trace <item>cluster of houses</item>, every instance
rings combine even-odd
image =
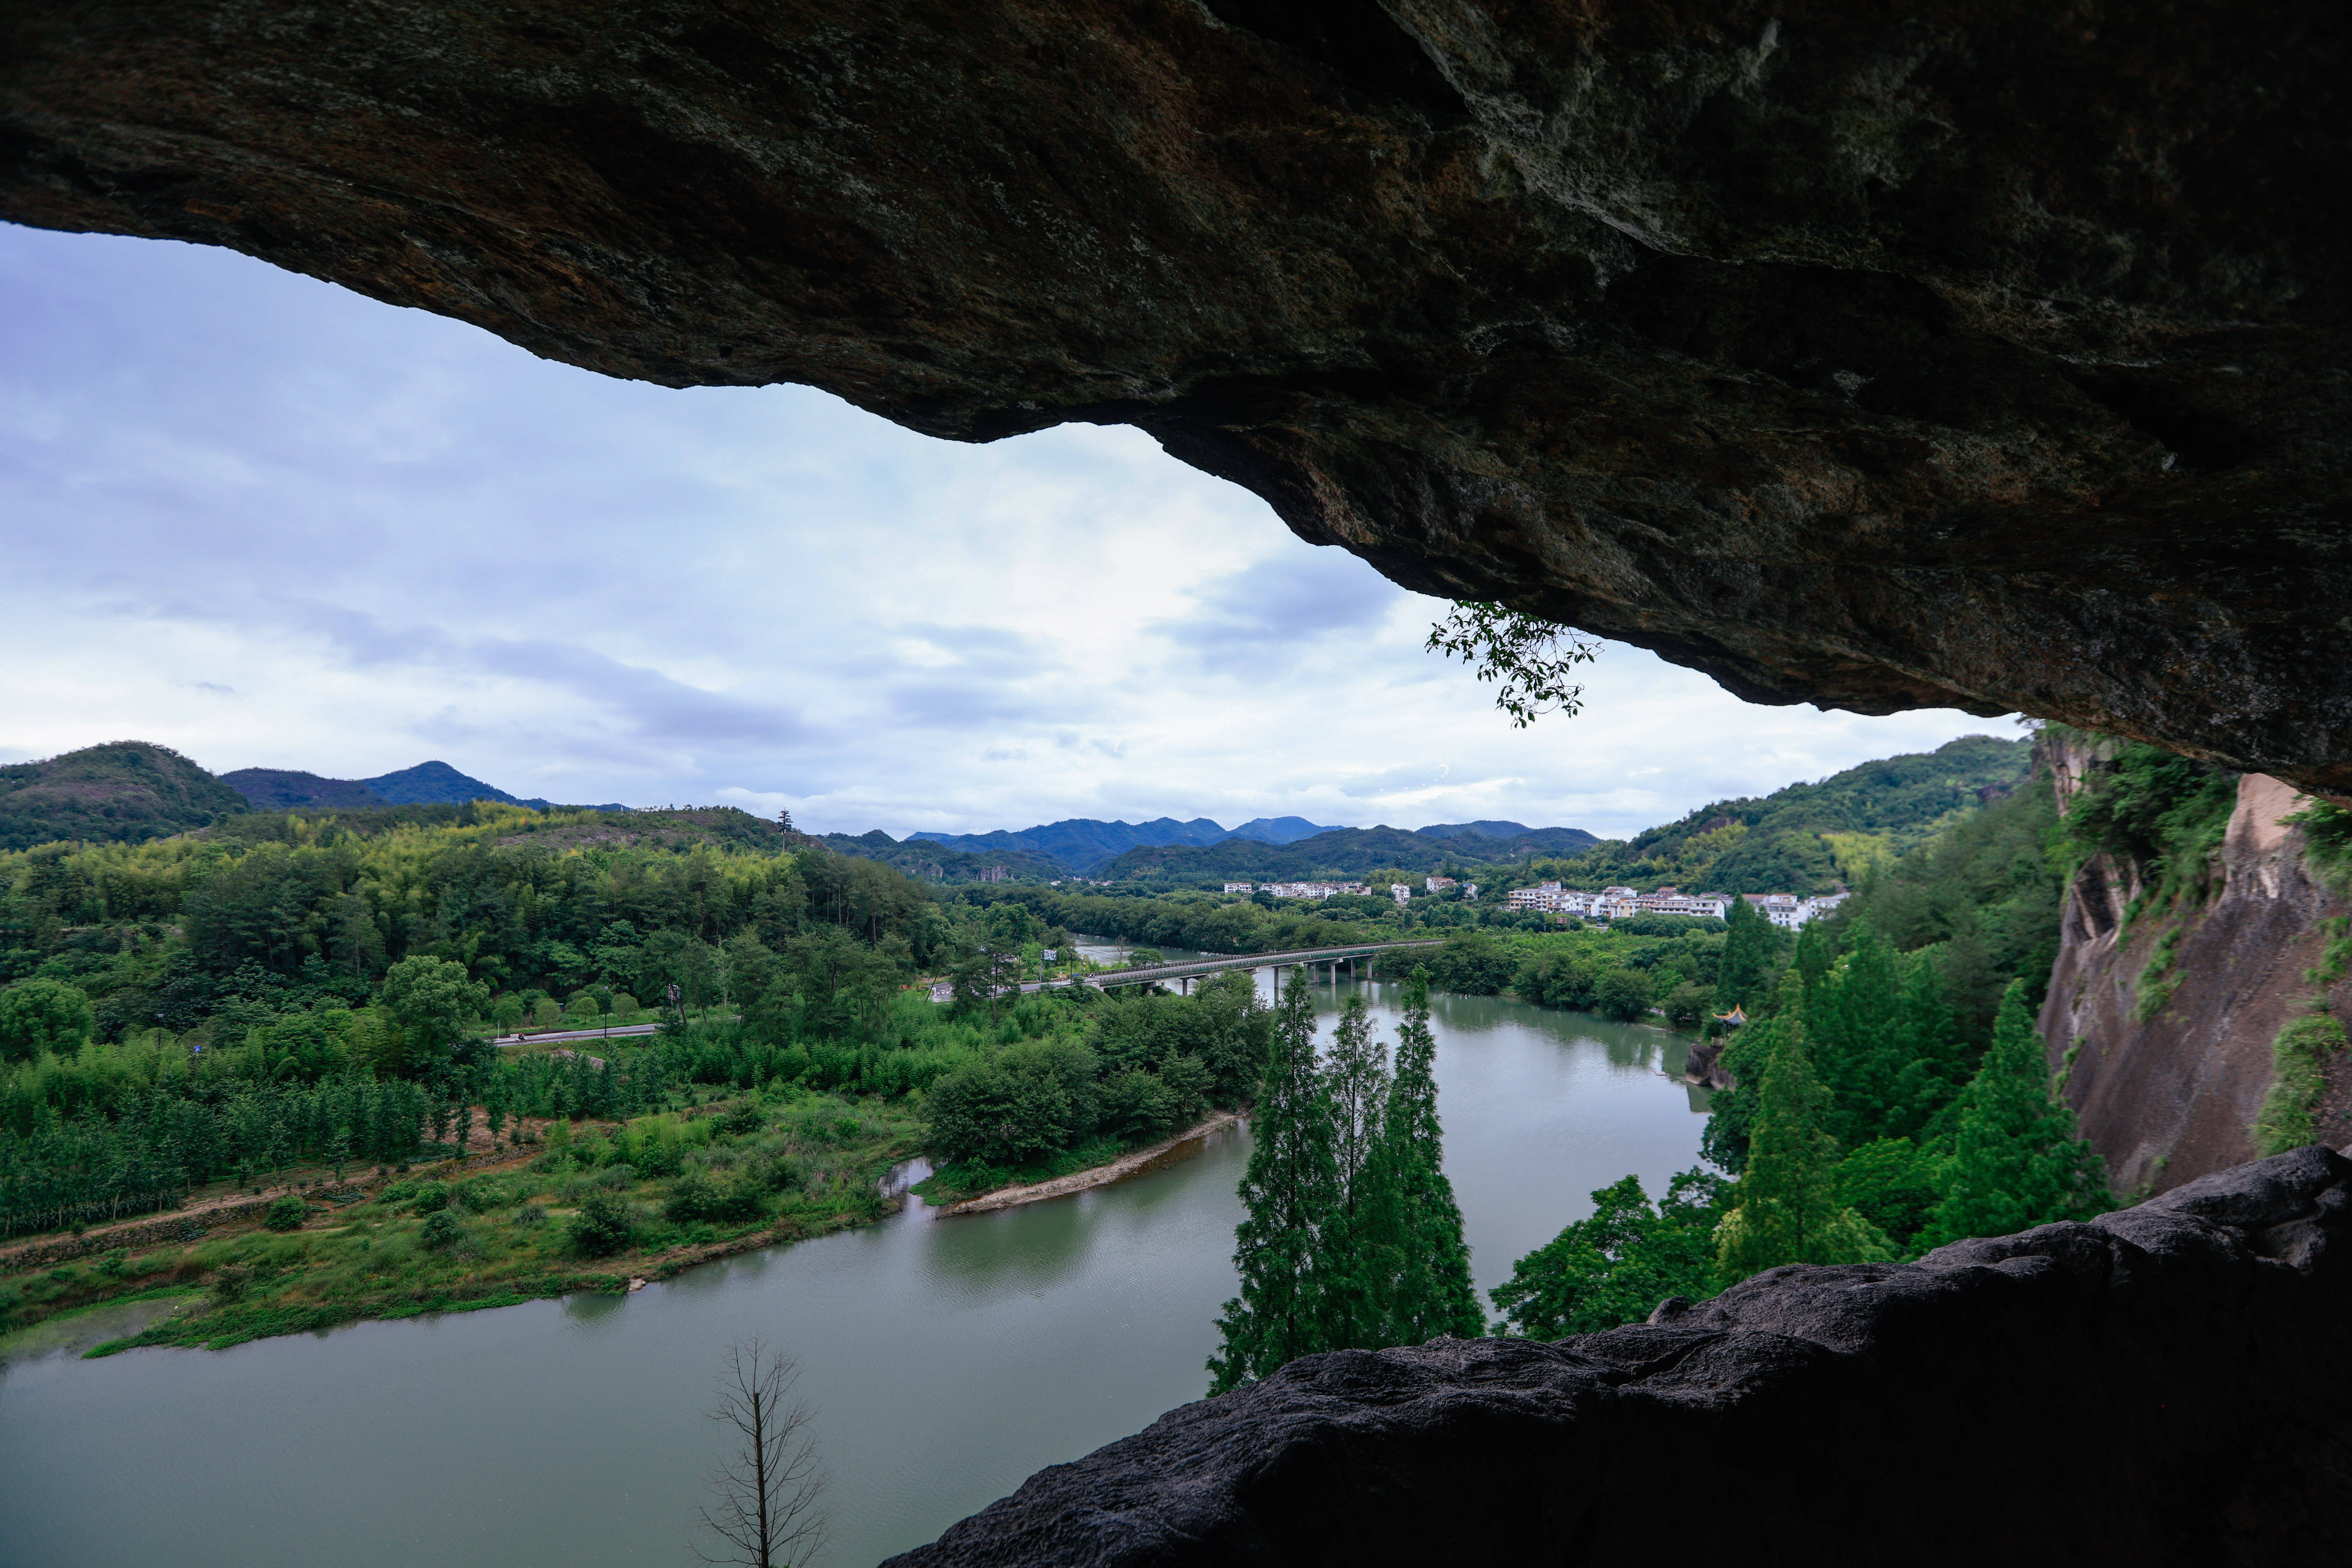
[[[1224,893],[1247,895],[1261,889],[1276,899],[1327,899],[1339,894],[1363,895],[1370,891],[1367,884],[1360,882],[1299,881],[1256,884],[1247,881],[1229,881],[1223,884]],[[1424,889],[1431,894],[1439,894],[1461,885],[1463,898],[1475,900],[1480,892],[1477,883],[1459,884],[1455,879],[1432,875],[1424,879]],[[1413,892],[1409,883],[1391,883],[1387,886],[1391,896],[1399,903],[1408,902]]]
[[[1734,896],[1721,893],[1686,894],[1669,885],[1646,895],[1628,887],[1610,887],[1594,893],[1566,889],[1559,882],[1546,882],[1537,887],[1513,889],[1507,895],[1510,908],[1611,921],[1654,913],[1721,919],[1727,916]],[[1791,894],[1746,894],[1737,896],[1776,926],[1793,931],[1837,908],[1850,894],[1843,892],[1810,899]]]
[[[1363,882],[1294,881],[1263,883],[1263,889],[1276,899],[1307,899],[1322,900],[1343,894],[1360,895],[1370,891]],[[1224,893],[1246,895],[1259,889],[1261,885],[1247,881],[1229,881],[1223,884]]]

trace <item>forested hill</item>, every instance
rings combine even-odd
[[[145,742],[119,742],[87,748],[47,760],[0,766],[0,849],[20,849],[59,839],[105,843],[140,843],[198,828],[247,809],[246,800],[235,790],[180,753]]]
[[[977,882],[992,870],[999,870],[1015,880],[1047,881],[1069,875],[1067,868],[1048,857],[1015,849],[976,852],[953,848],[933,840],[911,837],[902,843],[878,829],[856,836],[831,832],[816,841],[838,854],[873,860],[924,881],[949,883]]]
[[[1064,870],[1091,877],[1101,875],[1099,868],[1124,851],[1140,847],[1175,845],[1207,846],[1234,838],[1282,845],[1332,830],[1295,816],[1258,818],[1230,830],[1205,817],[1181,822],[1170,816],[1138,824],[1087,819],[1068,819],[1013,832],[1001,830],[982,835],[953,835],[922,831],[910,836],[908,842],[923,841],[970,853],[999,857],[1015,852],[1052,862]]]
[[[2030,776],[2032,742],[1979,735],[1961,737],[1928,753],[1910,753],[1870,762],[1812,783],[1792,784],[1765,796],[1717,802],[1627,841],[1607,841],[1581,854],[1537,861],[1530,872],[1587,888],[1620,883],[1647,889],[1662,885],[1736,893],[1828,891],[1842,881],[1854,882],[1981,806],[2007,796]]]
[[[1581,829],[1560,827],[1522,831],[1521,837],[1498,837],[1449,825],[1431,833],[1386,827],[1333,829],[1283,846],[1234,837],[1204,847],[1175,845],[1132,849],[1109,861],[1096,874],[1108,879],[1150,875],[1177,880],[1209,879],[1290,880],[1361,876],[1382,868],[1421,873],[1520,862],[1539,855],[1579,854],[1601,841]]]

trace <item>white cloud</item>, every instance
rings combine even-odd
[[[21,759],[130,735],[173,745],[216,770],[259,764],[361,777],[436,756],[515,793],[589,801],[730,801],[822,829],[983,831],[1073,816],[1422,823],[1498,816],[1622,835],[1700,805],[2000,725],[1945,711],[1881,719],[1742,705],[1702,677],[1619,647],[1590,667],[1585,714],[1515,731],[1468,671],[1420,648],[1440,605],[1394,587],[1351,556],[1298,542],[1253,496],[1177,464],[1133,429],[1072,426],[980,447],[915,437],[806,388],[662,390],[549,364],[472,329],[200,247],[0,227],[0,611],[11,631],[0,756]]]

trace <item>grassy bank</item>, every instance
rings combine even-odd
[[[357,1321],[488,1308],[581,1290],[624,1291],[632,1279],[654,1279],[727,1254],[866,1223],[887,1212],[879,1179],[917,1148],[921,1125],[905,1104],[787,1088],[702,1108],[700,1114],[663,1113],[610,1125],[559,1125],[539,1146],[511,1163],[446,1180],[433,1167],[409,1173],[342,1207],[289,1197],[270,1219],[237,1232],[0,1276],[0,1330],[20,1328],[69,1310],[160,1290],[202,1289],[204,1306],[88,1352],[94,1356],[141,1344],[226,1345]]]

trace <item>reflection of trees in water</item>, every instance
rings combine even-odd
[[[1039,1290],[1069,1279],[1080,1271],[1088,1252],[1094,1226],[1084,1197],[1056,1199],[988,1215],[938,1219],[930,1225],[923,1250],[922,1268],[928,1280],[948,1289]]]

